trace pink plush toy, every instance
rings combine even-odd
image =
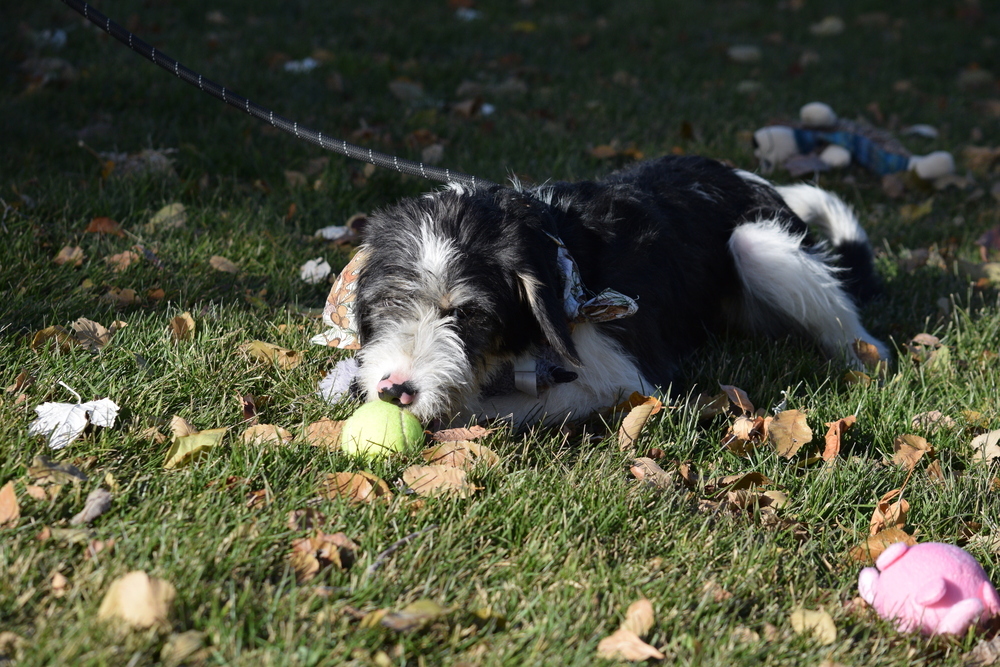
[[[922,543],[912,546],[895,542],[877,558],[876,568],[864,568],[859,575],[858,587],[861,597],[875,609],[882,618],[896,621],[896,628],[903,632],[919,630],[925,634],[963,634],[970,625],[978,625],[993,615],[1000,614],[1000,596],[975,558],[959,547],[941,543]]]

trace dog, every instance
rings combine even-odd
[[[775,186],[761,177],[706,158],[669,156],[638,163],[597,181],[481,187],[451,184],[440,190],[381,209],[368,218],[361,250],[366,258],[357,276],[356,313],[360,340],[358,385],[366,399],[393,401],[424,421],[434,418],[556,423],[585,417],[637,391],[646,394],[679,387],[682,364],[711,333],[733,328],[776,337],[797,331],[814,341],[827,355],[860,369],[855,340],[872,344],[886,360],[890,350],[862,327],[856,307],[877,294],[879,287],[866,234],[850,208],[836,196],[811,185]],[[511,375],[536,379],[518,391],[509,386]],[[597,318],[581,314],[579,299],[599,311]]]

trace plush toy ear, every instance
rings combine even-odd
[[[550,275],[544,280],[533,274],[522,270],[517,275],[531,310],[543,333],[548,344],[565,360],[578,367],[582,366],[571,336],[571,333],[560,295],[557,290],[558,275]]]

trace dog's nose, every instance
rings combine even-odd
[[[397,383],[390,383],[383,381],[378,388],[378,396],[380,400],[392,403],[396,405],[403,406],[412,404],[416,396],[416,390],[410,382]]]

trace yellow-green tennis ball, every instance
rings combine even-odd
[[[393,404],[383,401],[373,401],[360,406],[344,423],[341,434],[341,450],[346,454],[359,456],[372,460],[384,458],[396,452],[415,447],[424,442],[424,434],[422,425],[413,415]]]

